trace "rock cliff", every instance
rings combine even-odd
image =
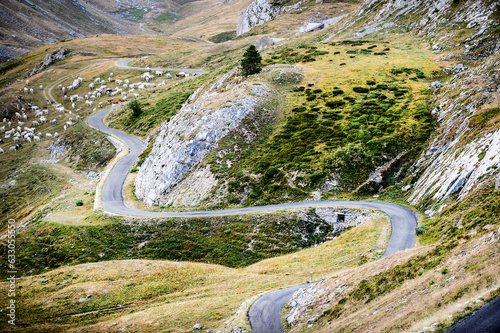
[[[490,121],[496,117],[493,107],[498,105],[500,87],[499,63],[500,40],[496,27],[498,23],[499,4],[495,1],[481,0],[454,1],[446,0],[431,2],[420,0],[400,0],[383,2],[370,0],[365,2],[349,19],[345,21],[324,40],[331,40],[339,36],[348,36],[352,38],[361,38],[371,34],[384,34],[403,31],[422,36],[429,44],[436,54],[436,61],[456,65],[442,70],[443,82],[435,82],[432,86],[434,97],[431,103],[436,122],[436,130],[430,140],[428,147],[414,166],[403,189],[410,192],[409,202],[426,210],[427,214],[433,215],[446,206],[441,204],[449,197],[460,200],[473,190],[479,188],[492,178],[499,179],[500,154],[498,154],[500,142],[500,131],[498,124]],[[483,119],[483,123],[477,119]]]
[[[256,0],[250,4],[240,15],[237,26],[237,36],[245,33],[249,31],[253,28],[257,26],[261,25],[275,18],[280,12],[281,6],[272,4],[272,3],[266,0]]]
[[[135,183],[135,195],[149,205],[156,204],[195,205],[210,192],[217,183],[208,166],[199,164],[211,150],[217,147],[219,141],[239,125],[242,119],[254,111],[272,92],[266,84],[255,85],[245,82],[237,75],[237,71],[232,71],[224,76],[210,87],[202,87],[191,96],[189,101],[181,108],[180,112],[167,123],[163,124],[155,141],[151,152],[140,168]],[[183,179],[182,185],[176,186]],[[196,168],[196,172],[190,172]]]

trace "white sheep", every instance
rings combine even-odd
[[[30,94],[33,94],[34,92],[33,88],[30,88],[29,90]]]
[[[39,88],[41,90],[43,90],[43,85],[40,85]]]
[[[112,72],[108,75],[111,77],[115,76],[114,75],[114,73]]]
[[[35,141],[40,141],[40,136],[34,136],[33,139]]]
[[[75,107],[75,103],[71,103],[73,104],[71,105],[74,110]]]
[[[35,121],[32,122],[32,126],[36,126],[35,127],[40,125],[40,123],[39,122],[35,120]]]
[[[28,93],[29,91],[30,90],[26,87],[24,87],[24,93]]]
[[[27,136],[26,138],[25,136],[26,142],[27,140],[30,144],[32,141],[31,137]]]
[[[54,138],[57,138],[59,136],[58,132],[55,132],[54,134]]]
[[[67,126],[65,124],[63,127],[64,131],[68,130],[67,129]]]
[[[4,153],[4,151],[1,147],[0,149],[0,153]]]
[[[135,98],[139,98],[140,96],[140,94],[136,93],[134,94]]]
[[[46,137],[52,137],[52,134],[50,133],[46,133]]]
[[[56,120],[57,121],[54,117],[54,119],[50,120],[51,125],[52,124],[56,124]]]

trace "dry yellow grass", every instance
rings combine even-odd
[[[199,263],[140,260],[111,261],[63,267],[41,275],[21,278],[18,282],[20,289],[18,314],[21,322],[28,324],[32,332],[58,328],[67,331],[79,331],[81,326],[91,332],[111,332],[124,327],[132,331],[155,332],[159,331],[180,332],[190,331],[193,325],[199,322],[206,328],[221,329],[238,308],[242,302],[263,291],[306,282],[310,277],[310,270],[314,271],[315,281],[336,274],[339,269],[358,266],[360,253],[367,253],[368,257],[377,258],[377,250],[385,248],[390,230],[388,218],[380,216],[348,231],[336,239],[315,247],[292,254],[260,262],[247,268],[233,269],[220,266]],[[5,302],[7,283],[1,283],[0,301]]]
[[[307,329],[305,324],[307,318],[298,326],[294,327],[293,332],[353,332],[415,332],[436,322],[445,323],[451,322],[452,316],[463,311],[468,307],[475,308],[483,303],[479,298],[488,299],[490,292],[500,287],[499,266],[499,233],[496,231],[462,243],[434,268],[423,272],[414,279],[410,279],[384,295],[354,306],[348,306],[339,318],[327,320],[328,316],[319,320],[319,324]],[[340,273],[333,279],[329,279],[326,285],[326,291],[319,295],[316,304],[309,309],[309,317],[318,317],[326,310],[335,306],[339,299],[348,297],[348,292],[359,286],[360,281],[407,262],[411,256],[422,254],[440,246],[436,244],[399,253],[379,261],[366,264],[359,268],[348,270]]]

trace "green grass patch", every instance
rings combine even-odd
[[[169,21],[173,21],[174,19],[178,19],[179,16],[172,13],[165,12],[155,17],[153,20],[157,22]]]
[[[146,221],[140,224],[130,224],[121,219],[104,216],[91,216],[85,219],[99,221],[100,225],[73,226],[37,220],[16,237],[16,245],[22,249],[16,259],[16,267],[25,274],[32,270],[35,275],[47,268],[55,268],[65,264],[75,264],[107,260],[130,259],[160,259],[207,262],[233,267],[244,267],[264,259],[278,256],[321,243],[334,233],[333,227],[319,218],[313,210],[307,210],[304,217],[298,213],[280,213],[266,214],[265,220],[259,215],[206,218],[192,218]],[[1,257],[2,265],[6,257]]]
[[[226,31],[215,35],[207,39],[215,43],[222,43],[233,39],[236,38],[236,31],[234,30],[230,31]]]

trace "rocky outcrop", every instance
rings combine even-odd
[[[414,166],[402,188],[409,193],[409,202],[425,209],[428,215],[433,215],[443,208],[442,202],[450,197],[460,200],[472,191],[481,187],[499,173],[500,157],[498,153],[500,135],[498,125],[491,125],[485,130],[477,130],[481,125],[476,124],[474,129],[468,121],[477,114],[485,112],[497,104],[500,78],[498,72],[500,41],[494,30],[496,16],[500,10],[498,2],[486,0],[466,0],[462,1],[444,0],[432,2],[421,0],[406,0],[382,1],[368,0],[349,18],[343,22],[325,41],[341,35],[353,38],[360,38],[373,33],[388,33],[392,30],[404,29],[411,33],[419,35],[426,39],[435,53],[448,51],[435,61],[467,61],[467,67],[459,63],[443,70],[444,74],[452,77],[433,82],[430,86],[434,95],[431,105],[437,123],[437,127],[426,150]]]
[[[299,26],[297,34],[305,33],[322,30],[323,29],[336,23],[346,16],[344,15],[340,16],[336,16],[338,17],[329,18],[328,16],[322,17],[324,18],[318,19],[313,17],[309,17],[306,22],[303,23]]]
[[[43,61],[30,72],[29,76],[31,76],[42,71],[43,70],[48,66],[59,60],[62,60],[66,58],[70,51],[69,50],[64,48],[59,49],[47,54],[46,55]]]
[[[272,38],[268,36],[264,36],[252,44],[257,47],[255,48],[259,51],[261,51],[263,49],[273,45],[274,44],[282,41],[286,39],[284,38]]]
[[[500,57],[495,55],[480,66],[457,74],[444,84],[436,96],[436,106],[433,111],[440,125],[439,129],[433,141],[415,166],[412,181],[413,191],[408,201],[414,205],[418,205],[425,201],[430,202],[427,212],[428,216],[440,212],[434,205],[454,195],[459,201],[473,190],[480,187],[490,179],[499,174],[500,166],[500,129],[490,126],[480,130],[485,124],[470,125],[470,119],[480,112],[487,112],[498,98],[500,87],[500,76],[496,70]]]
[[[281,5],[276,5],[269,1],[265,0],[255,0],[241,13],[238,20],[237,29],[237,36],[245,33],[249,31],[253,28],[257,26],[261,25],[273,19],[280,13],[281,9]]]
[[[254,85],[243,81],[243,78],[238,76],[236,71],[232,71],[208,88],[200,88],[169,122],[162,125],[151,152],[140,168],[135,183],[135,195],[149,205],[158,204],[195,205],[210,192],[217,182],[215,178],[211,173],[209,167],[200,166],[196,173],[191,173],[209,153],[213,149],[217,147],[219,141],[238,126],[242,119],[255,110],[270,94],[270,89],[266,84]],[[184,178],[183,185],[175,187]]]
[[[400,29],[403,25],[407,31],[415,32],[420,35],[436,39],[433,47],[439,48],[446,39],[444,31],[449,32],[449,27],[454,26],[458,27],[464,24],[467,29],[473,29],[477,32],[470,39],[478,38],[486,31],[494,26],[494,12],[498,10],[498,2],[486,0],[468,0],[457,2],[453,0],[427,1],[423,0],[398,0],[390,1],[368,0],[353,14],[350,20],[345,21],[334,34],[329,36],[325,41],[330,40],[341,33],[354,30],[352,38],[361,38],[372,33],[394,29]]]

